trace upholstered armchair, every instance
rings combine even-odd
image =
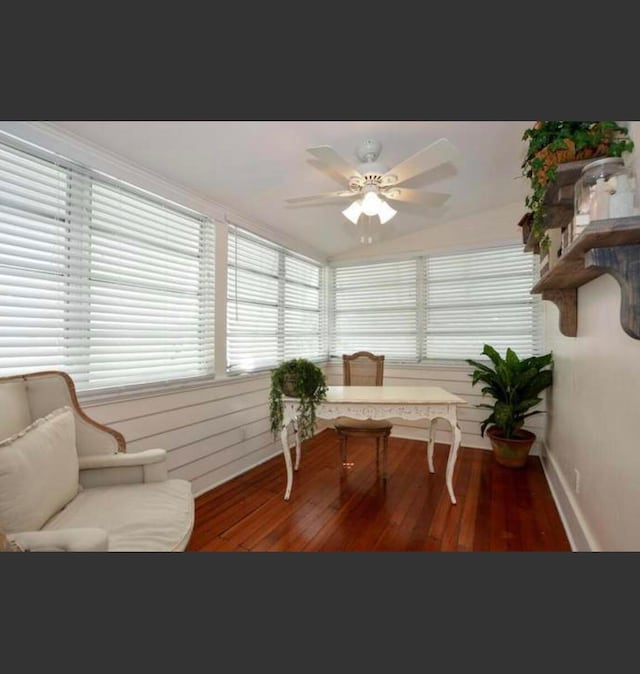
[[[190,483],[185,480],[167,478],[166,450],[158,448],[127,454],[125,439],[119,432],[93,421],[80,408],[72,379],[64,372],[40,372],[21,376],[0,378],[0,529],[20,546],[28,550],[97,551],[180,551],[185,549],[193,529],[194,503]]]

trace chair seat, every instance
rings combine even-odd
[[[158,551],[167,552],[184,549],[192,530],[194,522],[194,508],[190,482],[179,479],[170,479],[165,481],[139,484],[127,484],[105,487],[95,487],[81,490],[67,506],[48,521],[41,529],[48,530],[91,527],[104,529],[108,534],[108,551]]]
[[[386,420],[359,420],[347,417],[338,417],[334,423],[335,429],[339,432],[372,432],[376,431],[383,432],[390,432],[394,424]]]

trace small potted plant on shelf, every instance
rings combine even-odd
[[[481,404],[477,407],[492,409],[491,414],[481,423],[481,433],[484,437],[485,429],[490,439],[495,459],[499,464],[510,467],[521,467],[525,465],[531,448],[536,438],[535,434],[522,428],[526,419],[542,411],[528,411],[542,401],[539,394],[552,384],[552,370],[547,368],[552,365],[552,354],[521,359],[508,347],[505,359],[490,345],[485,345],[482,353],[490,359],[492,366],[473,360],[466,360],[469,364],[476,368],[472,374],[472,386],[483,381],[482,395],[491,395],[495,401],[493,405]]]
[[[522,165],[522,174],[530,180],[531,193],[525,198],[525,204],[532,216],[531,228],[537,242],[543,233],[544,210],[544,199],[547,185],[556,178],[558,165],[563,163],[607,156],[619,156],[633,150],[634,144],[628,135],[628,129],[613,121],[537,121],[533,127],[526,130],[522,139],[528,143],[526,155]]]
[[[315,429],[316,421],[315,409],[317,404],[326,397],[327,385],[324,373],[315,363],[303,358],[287,360],[271,371],[270,406],[271,432],[275,434],[281,431],[283,418],[282,396],[299,398],[298,413],[298,431],[301,441],[312,436]]]

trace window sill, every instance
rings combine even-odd
[[[119,387],[115,388],[78,391],[77,395],[80,402],[87,406],[155,397],[204,388],[213,388],[223,386],[237,382],[239,378],[246,379],[264,376],[266,371],[240,375],[217,377],[210,376],[154,383]]]
[[[419,362],[413,361],[395,361],[392,359],[385,359],[385,368],[412,369],[428,369],[441,368],[467,370],[472,367],[463,360],[452,359],[448,360],[442,359],[424,360]],[[327,363],[330,364],[337,364],[341,365],[342,361],[341,356],[331,356]],[[475,360],[485,360],[481,357]]]
[[[272,367],[248,372],[240,372],[215,378],[211,376],[146,384],[117,387],[107,389],[78,391],[77,395],[81,404],[87,406],[105,404],[166,395],[204,388],[213,388],[230,385],[239,381],[245,381],[267,377]],[[431,369],[440,368],[458,370],[468,370],[472,367],[461,360],[440,360],[424,361],[419,363],[413,362],[389,360],[385,362],[386,368],[403,369]],[[321,368],[330,365],[342,365],[341,357],[333,356],[317,363]]]

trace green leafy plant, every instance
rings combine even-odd
[[[548,183],[556,179],[558,164],[601,156],[618,156],[633,150],[634,144],[628,135],[628,129],[613,121],[538,121],[532,128],[525,130],[522,139],[528,143],[526,155],[522,165],[522,174],[530,180],[531,193],[525,198],[525,205],[533,215],[532,226],[534,236],[538,241],[543,231],[543,223],[545,214],[544,199]]]
[[[541,256],[542,256],[549,251],[551,244],[551,240],[549,236],[544,233],[539,240],[539,244],[540,252]]]
[[[520,360],[512,349],[508,348],[504,359],[492,346],[485,344],[482,353],[490,359],[492,366],[473,360],[466,360],[469,364],[476,368],[472,374],[472,385],[483,382],[482,394],[492,396],[495,400],[493,405],[481,404],[477,407],[492,409],[491,414],[481,423],[481,432],[482,436],[490,423],[498,429],[502,437],[509,439],[518,437],[519,432],[528,417],[542,413],[539,411],[527,412],[542,400],[538,395],[552,383],[552,371],[547,367],[552,365],[552,353]]]
[[[299,398],[298,415],[298,431],[301,440],[311,437],[315,429],[316,421],[315,409],[318,402],[326,398],[327,385],[324,373],[317,365],[306,359],[299,358],[286,361],[271,371],[270,406],[271,432],[275,434],[279,433],[282,427],[283,418],[282,395]]]

